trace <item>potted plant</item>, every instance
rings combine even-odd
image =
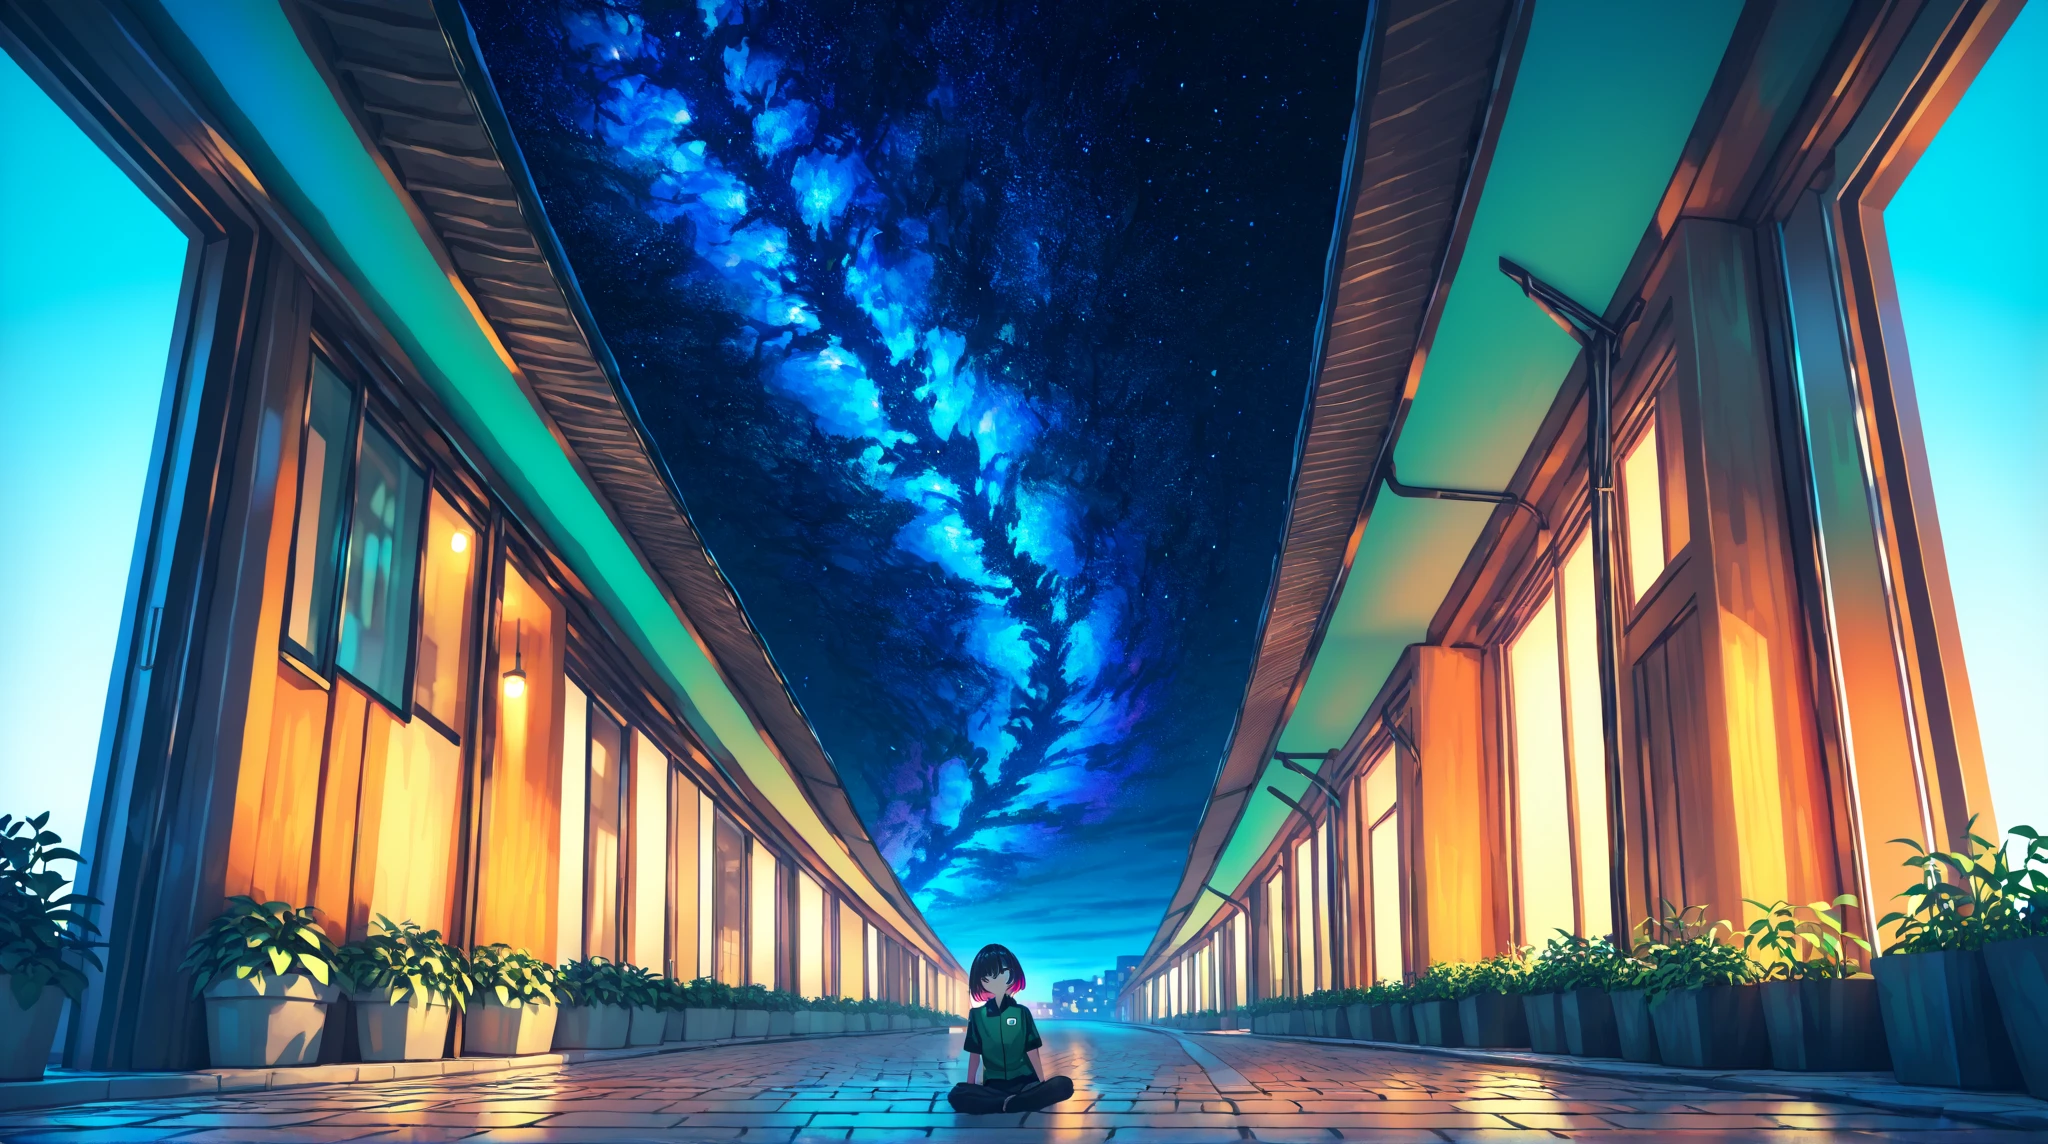
[[[462,1009],[471,988],[468,968],[460,952],[445,945],[438,931],[424,930],[409,920],[397,924],[380,914],[374,921],[376,931],[337,950],[336,963],[349,987],[361,1059],[371,1062],[438,1059],[444,1054],[452,1011]]]
[[[733,1004],[735,1011],[734,1036],[742,1038],[760,1038],[768,1036],[770,1027],[768,991],[763,986],[750,984],[735,990]]]
[[[45,828],[48,812],[28,820],[0,814],[0,1081],[28,1081],[41,1079],[50,1054],[64,999],[80,1000],[87,980],[73,957],[100,969],[90,936],[98,928],[75,908],[99,903],[86,895],[61,893],[67,880],[47,865],[54,861],[83,862],[78,853],[60,846],[61,837]]]
[[[769,1014],[768,1037],[785,1037],[793,1035],[796,1012],[801,1003],[801,998],[794,994],[781,990],[767,990],[767,1006]]]
[[[666,1021],[659,1007],[666,979],[641,966],[626,964],[621,966],[623,1000],[629,1012],[627,1046],[645,1047],[659,1044],[663,1038]]]
[[[818,1034],[836,1035],[845,1032],[847,1027],[846,999],[826,997],[820,997],[815,1004],[813,1011],[813,1031]]]
[[[708,978],[700,977],[681,987],[681,998],[684,1009],[684,1040],[690,1041],[725,1040],[734,1036],[734,992],[731,986]]]
[[[1912,839],[1894,839],[1914,851],[1904,864],[1917,870],[1920,878],[1899,895],[1909,908],[1884,915],[1880,926],[1896,926],[1894,942],[1872,963],[1894,1074],[1903,1083],[1985,1090],[2013,1089],[2022,1084],[2017,1061],[2005,1029],[1982,950],[1993,942],[2023,937],[2029,922],[2011,891],[2016,882],[2004,851],[1967,830],[1968,852],[1928,852]]]
[[[888,1014],[888,1028],[893,1031],[910,1029],[911,1018],[903,1004],[891,1002],[886,1002]]]
[[[1607,937],[1584,938],[1569,935],[1551,942],[1548,954],[1554,967],[1550,985],[1556,990],[1559,1034],[1563,1052],[1579,1056],[1612,1058],[1623,1055],[1615,1013],[1614,990],[1634,990],[1634,998],[1641,1001],[1640,980],[1647,967],[1621,953]],[[1640,1010],[1649,1060],[1655,1060],[1654,1035],[1649,1030],[1646,1006]]]
[[[1436,963],[1428,967],[1413,985],[1411,1007],[1417,1044],[1457,1048],[1462,1045],[1462,1030],[1457,1001],[1463,994],[1465,979],[1472,970],[1467,964]]]
[[[2034,1097],[2048,1099],[2048,1046],[2042,1045],[2042,1031],[2048,1028],[2048,837],[2028,826],[2016,826],[2007,834],[2026,843],[2020,866],[2009,873],[2007,884],[2008,897],[2024,900],[2024,908],[2012,928],[2012,936],[1985,943],[1982,953],[2025,1086]]]
[[[662,977],[655,991],[655,1007],[662,1017],[662,1042],[678,1042],[685,1039],[686,1019],[685,984],[679,980]]]
[[[560,968],[557,990],[561,999],[554,1044],[559,1049],[617,1049],[627,1044],[632,1018],[626,991],[626,975],[620,966],[599,955],[565,963]]]
[[[1368,1041],[1391,1042],[1398,1041],[1392,1010],[1404,994],[1404,988],[1399,982],[1383,981],[1360,991],[1360,1002],[1354,1009],[1351,1019],[1354,1038]]]
[[[467,961],[473,1001],[465,1007],[463,1049],[464,1055],[515,1056],[546,1052],[553,1043],[561,998],[557,990],[559,976],[555,967],[524,950],[500,943],[475,949]]]
[[[1550,939],[1544,950],[1531,961],[1521,999],[1530,1048],[1537,1053],[1561,1054],[1565,1051],[1561,1015],[1561,1000],[1564,986],[1571,976],[1573,967],[1568,960],[1569,943],[1582,940],[1559,929],[1560,937]]]
[[[1740,946],[1721,940],[1721,935],[1735,932],[1726,920],[1703,926],[1705,907],[1688,907],[1668,921],[1677,939],[1664,946],[1643,983],[1661,1060],[1666,1064],[1696,1068],[1759,1068],[1769,1065],[1769,1044],[1763,1022],[1761,995],[1755,984],[1762,976],[1760,968]]]
[[[866,1001],[848,998],[842,1002],[846,1020],[846,1032],[866,1032],[870,1028]]]
[[[190,947],[180,967],[193,976],[193,994],[205,998],[210,1062],[216,1069],[310,1065],[317,1060],[328,1007],[342,992],[335,970],[336,951],[310,907],[294,908],[283,902],[260,903],[245,895],[237,895]]]
[[[1811,916],[1801,920],[1795,907],[1782,900],[1768,905],[1750,899],[1749,904],[1764,912],[1748,928],[1742,945],[1764,967],[1760,993],[1773,1068],[1795,1071],[1875,1071],[1890,1068],[1874,977],[1859,972],[1860,963],[1846,954],[1851,945],[1869,953],[1869,942],[1844,930],[1842,909],[1860,905],[1854,895],[1844,893],[1830,902],[1816,902],[1803,907]]]
[[[1478,1048],[1511,1048],[1529,1046],[1529,1036],[1521,994],[1528,988],[1529,972],[1526,949],[1502,954],[1470,966],[1463,979],[1458,999],[1458,1017],[1463,1045]]]

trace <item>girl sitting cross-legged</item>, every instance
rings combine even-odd
[[[968,983],[977,1006],[969,1013],[964,1049],[968,1056],[967,1081],[954,1086],[947,1099],[956,1112],[975,1114],[1039,1110],[1069,1098],[1074,1086],[1066,1075],[1042,1079],[1041,1042],[1030,1010],[1012,997],[1025,986],[1025,975],[1015,955],[1002,945],[985,945],[972,962]]]

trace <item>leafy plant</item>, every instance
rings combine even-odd
[[[259,903],[245,894],[229,898],[228,909],[215,919],[190,946],[180,968],[193,975],[193,996],[201,995],[208,986],[222,978],[246,979],[252,976],[302,974],[325,986],[336,977],[337,950],[317,922],[317,911],[311,907],[294,908],[281,901]]]
[[[681,993],[685,1008],[710,1009],[722,1009],[735,1008],[734,988],[726,984],[709,978],[700,977],[682,986]]]
[[[776,989],[766,990],[766,1003],[764,1007],[773,1012],[793,1012],[802,1008],[805,1000],[797,993]]]
[[[631,1008],[656,1008],[658,1000],[665,989],[664,978],[641,966],[628,964],[620,966],[622,1003]]]
[[[1782,900],[1772,904],[1744,899],[1766,914],[1751,923],[1743,939],[1743,949],[1761,963],[1765,980],[1837,980],[1855,976],[1861,963],[1846,954],[1851,944],[1868,953],[1872,947],[1866,940],[1845,930],[1842,909],[1859,905],[1855,894],[1842,894],[1831,902],[1819,901],[1797,908]],[[1803,908],[1812,916],[1804,920],[1797,917],[1797,910]],[[1814,951],[1811,957],[1800,956],[1807,949]]]
[[[517,1007],[542,1001],[552,1004],[560,1004],[559,985],[560,975],[555,967],[525,950],[498,943],[473,950],[468,961],[468,973],[472,991],[489,995],[506,1007]]]
[[[1529,959],[1530,949],[1524,948],[1499,955],[1471,965],[1463,981],[1464,990],[1458,997],[1492,994],[1508,996],[1519,995],[1530,990],[1532,965]]]
[[[1654,921],[1647,919],[1638,928],[1646,934],[1655,931],[1657,939],[1639,943],[1636,956],[1650,967],[1639,983],[1653,1001],[1671,992],[1705,987],[1751,983],[1762,979],[1762,969],[1743,948],[1721,939],[1723,932],[1732,938],[1735,931],[1726,920],[1705,924],[1705,906],[1691,906],[1676,911],[1667,900],[1663,904],[1664,916]]]
[[[770,992],[766,987],[756,984],[749,984],[736,988],[733,992],[733,1008],[743,1010],[757,1010],[764,1011],[770,1008]]]
[[[471,990],[469,967],[461,952],[444,943],[438,930],[425,930],[409,920],[397,923],[380,914],[374,919],[377,931],[336,951],[335,961],[343,977],[359,992],[389,988],[389,1001],[394,1005],[407,998],[437,999],[460,1011]]]
[[[49,812],[26,820],[0,814],[0,973],[11,977],[10,987],[17,1003],[25,1009],[35,1004],[51,983],[74,1001],[81,998],[87,980],[79,967],[66,958],[73,954],[96,969],[102,967],[89,938],[98,928],[75,907],[100,904],[95,898],[75,893],[61,894],[67,880],[48,866],[53,861],[84,861],[76,852],[60,846],[61,836],[45,829]]]
[[[564,963],[560,968],[558,989],[564,1005],[627,1005],[625,974],[620,966],[601,956]]]
[[[1402,982],[1385,980],[1371,986],[1362,991],[1363,1001],[1368,1005],[1401,1003],[1410,1000],[1411,987]]]
[[[1469,992],[1467,981],[1473,971],[1469,964],[1440,962],[1431,965],[1417,978],[1412,988],[1412,1002],[1457,1001]]]
[[[1559,936],[1551,939],[1537,959],[1531,973],[1529,993],[1568,992],[1583,988],[1610,990],[1633,988],[1647,967],[1618,950],[1607,937],[1584,938],[1558,930]]]
[[[1974,833],[1975,816],[1965,831],[1969,850],[1956,852],[1927,851],[1916,841],[1904,838],[1891,840],[1914,851],[1904,864],[1919,871],[1920,879],[1896,897],[1905,899],[1909,908],[1884,915],[1880,926],[1897,926],[1895,941],[1885,950],[1888,954],[1978,949],[1992,942],[2048,933],[2048,856],[2048,840],[2030,826],[2015,827],[2008,835],[2027,842],[2020,866],[2012,866],[2007,848],[1996,846]]]

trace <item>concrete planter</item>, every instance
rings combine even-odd
[[[1398,1002],[1388,1005],[1389,1014],[1394,1032],[1394,1040],[1398,1043],[1417,1044],[1417,1036],[1412,1003]]]
[[[1465,997],[1458,1002],[1458,1020],[1464,1046],[1479,1048],[1520,1048],[1529,1046],[1528,1029],[1520,997],[1489,993]]]
[[[1361,1004],[1347,1005],[1343,1011],[1347,1037],[1351,1039],[1368,1040],[1373,1039],[1369,1005]]]
[[[441,1059],[444,1054],[452,1011],[442,999],[413,994],[396,1003],[392,1002],[390,988],[351,992],[360,1058],[367,1062]]]
[[[732,1036],[740,1038],[761,1038],[768,1036],[770,1024],[768,1012],[761,1010],[735,1010],[735,1019]]]
[[[847,1031],[849,1014],[839,1011],[821,1011],[814,1014],[814,1027],[816,1032],[824,1034],[839,1034]]]
[[[2027,1092],[2038,1098],[2048,1099],[2048,1044],[2044,1044],[2043,1032],[2048,1029],[2048,936],[1987,944],[1982,953]]]
[[[816,1032],[816,1014],[808,1010],[800,1010],[792,1014],[792,1035],[799,1036],[808,1036]]]
[[[553,1047],[560,1049],[613,1049],[625,1047],[631,1027],[631,1012],[626,1006],[603,1004],[565,1006],[560,1008]]]
[[[786,1011],[772,1011],[768,1014],[769,1018],[768,1035],[772,1037],[785,1037],[793,1034],[795,1013]]]
[[[855,1012],[844,1014],[845,1020],[845,1032],[866,1032],[869,1027],[868,1014]]]
[[[502,1006],[491,996],[468,1004],[464,1018],[463,1055],[468,1056],[517,1056],[547,1052],[552,1045],[559,1011],[555,1004],[542,1001],[515,1007]]]
[[[54,985],[46,985],[35,1003],[25,1009],[19,1006],[11,991],[11,975],[0,974],[0,1081],[33,1081],[42,1079],[52,1047],[64,1000],[63,992]]]
[[[1663,1064],[1708,1069],[1743,1069],[1768,1067],[1771,1060],[1769,1039],[1765,1029],[1760,991],[1753,985],[1730,985],[1672,991],[1651,1001],[1648,1007]]]
[[[735,1012],[730,1009],[691,1008],[684,1010],[684,1041],[722,1040],[734,1036]]]
[[[1640,990],[1611,992],[1610,998],[1619,1054],[1625,1060],[1640,1063],[1659,1063],[1661,1059],[1657,1038],[1649,1013],[1645,991]]]
[[[661,1043],[665,1029],[665,1016],[653,1006],[637,1006],[630,1009],[627,1044],[636,1047],[652,1046]]]
[[[1564,1052],[1564,1041],[1560,1018],[1560,997],[1557,993],[1524,994],[1522,1001],[1530,1048],[1537,1053],[1560,1054]]]
[[[1418,1044],[1443,1047],[1462,1047],[1463,1043],[1458,1003],[1447,1001],[1426,1001],[1412,1005],[1417,1040]]]
[[[1565,1051],[1574,1056],[1613,1058],[1622,1056],[1617,1030],[1613,998],[1606,990],[1597,988],[1582,988],[1559,995],[1559,1016]]]
[[[910,1018],[903,1014],[891,1014],[888,1018],[888,1029],[893,1030],[907,1030],[910,1026]]]
[[[1353,1032],[1356,1039],[1384,1042],[1397,1042],[1398,1038],[1394,1024],[1391,1004],[1384,1003],[1363,1006],[1363,1018],[1354,1018]]]
[[[663,1028],[662,1041],[667,1042],[684,1040],[685,1024],[685,1009],[671,1009],[663,1012]]]
[[[1982,953],[1975,950],[1883,955],[1872,961],[1894,1074],[1901,1083],[1994,1091],[2018,1089],[2022,1081]]]
[[[214,1068],[250,1068],[310,1065],[318,1060],[327,1007],[341,995],[338,985],[323,986],[303,974],[263,975],[239,980],[225,977],[204,990],[210,1063]]]
[[[1759,985],[1772,1066],[1783,1071],[1885,1071],[1891,1066],[1874,978],[1864,977],[1842,980],[1774,981]]]
[[[1286,1015],[1283,1031],[1288,1034],[1298,1036],[1311,1035],[1311,1011],[1296,1009]]]

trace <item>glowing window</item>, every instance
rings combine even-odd
[[[556,960],[563,963],[584,957],[584,934],[586,791],[588,762],[588,700],[585,692],[572,680],[566,680],[559,825]]]
[[[585,915],[586,954],[621,959],[619,903],[623,872],[621,861],[625,728],[594,703],[589,711],[588,815],[587,822],[587,897]]]
[[[634,865],[631,883],[632,916],[630,962],[657,972],[667,972],[665,943],[667,905],[669,760],[644,733],[634,733],[632,832],[631,838]]]
[[[1598,672],[1597,627],[1594,611],[1595,587],[1589,538],[1582,537],[1565,559],[1562,575],[1564,659],[1571,771],[1579,861],[1579,906],[1584,936],[1610,933],[1613,928],[1610,873],[1607,778]]]
[[[414,690],[415,706],[433,717],[443,728],[459,734],[465,719],[465,679],[468,662],[474,575],[478,549],[476,528],[437,491],[430,496],[422,584],[422,608]]]
[[[776,857],[757,840],[752,843],[749,877],[750,912],[748,942],[749,957],[748,982],[772,988],[777,987],[776,970],[778,958],[778,882]]]
[[[1653,422],[1628,451],[1621,464],[1621,480],[1625,522],[1625,531],[1632,600],[1639,600],[1661,573],[1666,565],[1661,486],[1658,468],[1657,428]]]
[[[1284,925],[1285,906],[1284,875],[1277,869],[1266,887],[1264,896],[1266,908],[1266,925],[1264,991],[1265,997],[1277,997],[1284,994],[1286,986],[1284,967],[1286,952]]]
[[[824,976],[826,903],[822,887],[807,873],[800,872],[798,880],[799,979],[798,990],[802,996],[809,998],[825,996]]]
[[[1399,840],[1399,812],[1395,809],[1390,811],[1372,827],[1370,834],[1372,870],[1374,971],[1381,980],[1401,980],[1405,973],[1402,939],[1400,896],[1402,886]]]
[[[457,825],[460,819],[461,748],[423,720],[403,722],[382,713],[372,728],[382,728],[386,743],[376,866],[371,897],[371,912],[395,919],[410,919],[422,926],[448,932],[452,915]]]
[[[1508,648],[1507,656],[1512,692],[1515,780],[1515,820],[1517,825],[1522,942],[1540,947],[1560,931],[1575,933],[1571,847],[1557,617],[1552,597],[1547,597]]]
[[[1231,977],[1234,983],[1234,1003],[1238,1006],[1248,1005],[1249,968],[1246,931],[1247,921],[1245,916],[1240,914],[1234,917],[1230,923],[1233,946],[1233,961]]]
[[[865,967],[863,932],[864,922],[850,902],[842,900],[839,904],[839,945],[836,996],[857,998],[865,995]]]
[[[1319,911],[1315,899],[1315,861],[1313,839],[1309,837],[1298,842],[1294,849],[1294,882],[1296,890],[1296,926],[1298,957],[1295,968],[1298,974],[1298,991],[1304,995],[1320,987],[1315,978],[1317,961],[1315,938]]]
[[[881,997],[878,991],[880,969],[879,962],[879,933],[873,926],[863,921],[866,936],[865,979],[865,997],[872,999]]]
[[[1315,871],[1316,931],[1318,978],[1319,988],[1331,988],[1335,982],[1332,974],[1330,933],[1331,923],[1331,899],[1329,891],[1329,871],[1333,825],[1331,820],[1326,818],[1319,832]]]
[[[699,863],[701,854],[699,792],[695,784],[678,769],[672,775],[673,824],[674,830],[670,843],[674,875],[674,897],[670,907],[669,940],[673,964],[670,972],[679,979],[687,981],[704,972],[704,962],[699,959],[699,920],[702,902]]]
[[[714,816],[714,874],[713,921],[715,936],[714,962],[716,979],[724,984],[739,985],[744,983],[745,882],[746,838],[737,825],[722,812]]]

